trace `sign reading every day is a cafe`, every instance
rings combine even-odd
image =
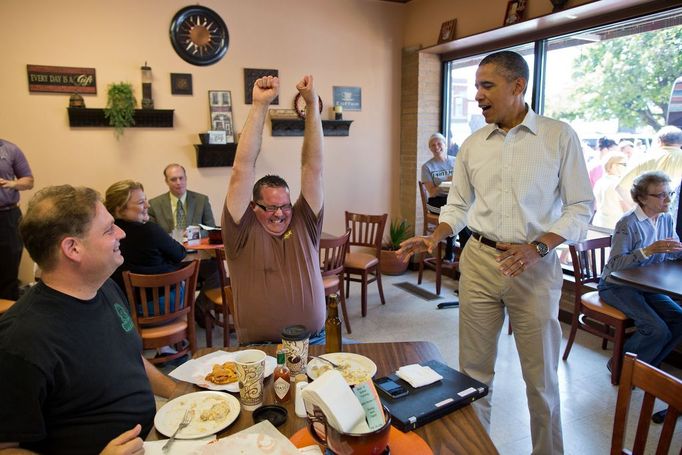
[[[66,67],[56,66],[32,65],[27,65],[29,92],[77,93],[86,94],[95,94],[97,93],[95,68]]]

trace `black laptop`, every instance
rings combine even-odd
[[[452,412],[488,394],[488,386],[438,361],[431,360],[419,364],[431,368],[441,375],[443,379],[432,384],[418,388],[414,388],[394,374],[387,376],[408,390],[408,394],[399,398],[390,398],[380,392],[380,398],[391,414],[393,425],[404,432],[415,429]]]

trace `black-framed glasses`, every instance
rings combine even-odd
[[[287,212],[292,210],[293,207],[291,203],[279,206],[266,206],[254,201],[254,204],[260,208],[264,211],[268,213],[274,213],[280,210],[283,212]]]
[[[674,191],[670,192],[663,192],[656,194],[648,194],[648,196],[655,197],[659,199],[659,200],[663,200],[667,198],[673,199],[675,195]]]

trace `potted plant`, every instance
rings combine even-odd
[[[387,275],[402,275],[407,269],[408,263],[403,261],[397,256],[396,252],[400,247],[400,243],[411,237],[411,225],[404,219],[392,219],[389,229],[389,235],[387,241],[383,244],[381,254],[380,265],[381,273]]]
[[[108,86],[108,94],[107,105],[104,111],[105,118],[109,119],[109,124],[114,127],[115,134],[118,140],[123,133],[125,127],[129,127],[135,124],[134,116],[136,101],[133,92],[133,86],[129,83],[122,82],[120,83],[113,83]]]

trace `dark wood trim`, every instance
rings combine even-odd
[[[271,118],[271,122],[272,136],[304,136],[305,121],[301,119],[279,119]],[[349,131],[352,120],[322,120],[323,130],[324,136],[349,136]]]
[[[195,144],[197,163],[197,168],[208,167],[228,167],[233,165],[236,152],[237,144],[235,143],[229,143],[225,144]]]
[[[104,109],[100,108],[67,108],[70,127],[111,127],[108,120],[104,115]],[[136,109],[134,116],[135,124],[130,127],[150,127],[155,128],[168,127],[173,128],[173,122],[174,110],[148,109]]]
[[[500,49],[609,24],[671,9],[680,6],[680,0],[598,0],[589,3],[531,19],[515,24],[498,28],[485,32],[469,36],[423,49],[419,52],[439,54],[443,61],[447,61],[484,53]]]

